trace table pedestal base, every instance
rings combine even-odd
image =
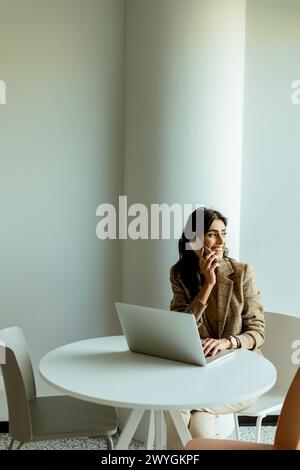
[[[179,410],[150,410],[150,418],[146,444],[146,449],[149,450],[153,449],[154,443],[157,450],[164,450],[163,433],[164,427],[164,413],[168,411],[169,415],[173,421],[173,422],[183,446],[191,439],[191,435],[185,423]],[[125,450],[127,449],[140,422],[146,410],[144,409],[133,409],[130,414],[128,419],[122,431],[116,446],[115,450]]]

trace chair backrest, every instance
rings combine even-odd
[[[6,351],[5,363],[1,365],[7,400],[9,419],[9,432],[14,439],[24,442],[30,440],[32,435],[32,430],[30,412],[28,400],[36,396],[36,390],[33,370],[26,342],[22,330],[17,327],[12,327],[0,331],[0,339],[5,343]]]
[[[300,368],[299,368],[288,390],[279,419],[276,432],[274,444],[276,448],[288,450],[300,450]]]
[[[293,364],[292,355],[297,351],[291,347],[295,340],[300,340],[300,317],[291,316],[278,313],[265,312],[265,332],[266,336],[264,345],[262,347],[262,352],[275,366],[277,370],[277,380],[276,384],[282,391],[287,392],[290,384],[296,372],[299,365],[296,360]]]

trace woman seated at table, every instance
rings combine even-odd
[[[264,341],[264,317],[260,294],[257,290],[253,273],[249,265],[237,261],[227,256],[226,241],[226,234],[227,218],[215,210],[204,208],[198,208],[190,216],[179,243],[179,261],[171,268],[170,277],[173,293],[170,309],[175,311],[186,312],[194,315],[197,322],[199,334],[203,341],[203,347],[205,355],[214,355],[219,351],[232,348],[246,348],[253,351],[258,352]],[[189,410],[181,410],[183,417],[193,437],[213,438],[218,437],[217,428],[217,415],[235,412],[247,407],[256,400],[228,405]],[[168,436],[167,449],[178,449],[182,447],[170,416],[167,415]]]

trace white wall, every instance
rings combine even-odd
[[[300,0],[252,0],[247,2],[245,97],[244,144],[244,153],[242,191],[241,244],[241,260],[250,262],[254,265],[259,287],[262,292],[266,310],[300,315],[299,274],[300,252],[299,248],[300,228],[299,195],[299,157],[300,153],[299,134],[300,106],[291,104],[291,83],[300,77],[300,57],[299,53],[300,35]]]
[[[1,29],[0,34],[1,79],[7,84],[7,104],[0,107],[0,210],[1,214],[0,275],[0,328],[15,325],[22,326],[30,346],[35,365],[44,353],[59,345],[87,337],[116,333],[119,329],[112,304],[120,294],[120,248],[118,242],[101,242],[96,237],[96,206],[102,202],[115,202],[122,190],[123,91],[124,6],[122,0],[0,0]]]
[[[168,307],[170,299],[169,268],[177,259],[177,241],[122,241],[123,254],[117,241],[101,242],[95,236],[96,206],[103,201],[117,203],[117,195],[126,193],[130,203],[203,203],[223,211],[230,218],[229,233],[231,255],[254,265],[266,309],[299,314],[300,307],[297,295],[298,241],[300,229],[298,202],[298,128],[300,106],[291,105],[291,83],[299,76],[300,4],[298,0],[252,0],[247,2],[246,66],[244,127],[242,116],[243,106],[245,0],[126,0],[126,51],[124,57],[124,6],[122,0],[0,0],[1,25],[0,34],[1,79],[7,83],[7,105],[0,105],[0,209],[1,213],[0,278],[0,328],[18,323],[24,330],[36,365],[45,352],[61,344],[96,335],[117,333],[120,329],[112,306],[115,300]],[[244,147],[241,186],[241,143],[244,128]],[[124,98],[126,102],[124,144],[123,148]],[[125,96],[123,86],[124,59],[126,63]],[[242,194],[240,240],[240,194]]]
[[[127,0],[126,5],[126,95],[125,118],[125,179],[124,186],[129,202],[156,203],[202,203],[223,211],[230,218],[229,235],[231,255],[238,258],[239,246],[240,189],[243,98],[245,12],[245,1],[238,0]],[[123,242],[123,299],[128,302],[168,307],[171,296],[169,277],[170,266],[178,259],[177,241],[157,241],[140,240]]]

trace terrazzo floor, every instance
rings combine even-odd
[[[44,441],[33,443],[24,444],[21,450],[102,450],[107,448],[104,439],[98,438],[77,438],[75,439],[65,439],[48,441]],[[273,443],[276,430],[276,426],[262,426],[261,442],[271,444]],[[240,427],[241,440],[255,441],[255,427]],[[0,433],[0,450],[3,450],[7,448],[10,440],[8,434]],[[145,445],[133,439],[128,449],[135,450],[141,450],[145,449]],[[234,433],[228,438],[235,439],[235,434]],[[114,443],[116,443],[118,435],[116,434],[114,438]]]

